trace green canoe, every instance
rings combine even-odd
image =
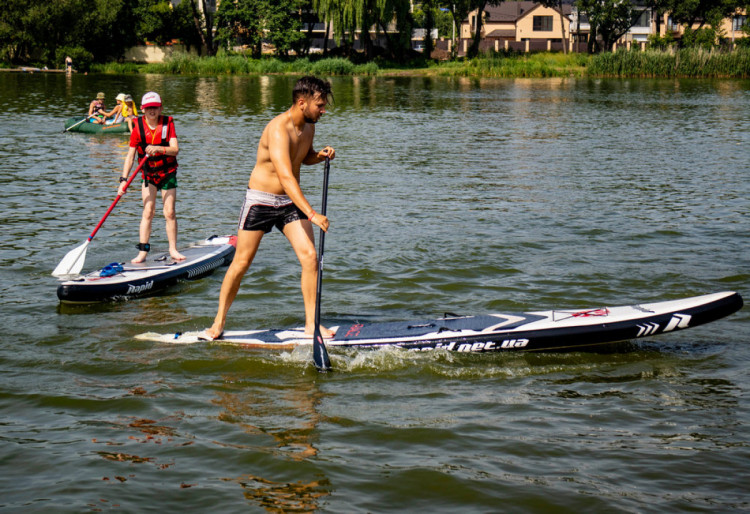
[[[88,121],[81,122],[81,120],[85,119],[85,116],[69,117],[65,122],[65,127],[66,131],[93,134],[117,134],[128,133],[128,126],[126,122],[108,125],[95,124]]]

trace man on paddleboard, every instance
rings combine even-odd
[[[300,261],[302,269],[301,286],[305,310],[305,333],[312,337],[314,329],[318,260],[314,242],[313,223],[326,232],[330,226],[327,217],[315,211],[305,197],[300,187],[300,169],[302,164],[313,165],[335,156],[334,148],[327,146],[319,151],[313,149],[315,125],[324,113],[332,93],[330,83],[308,76],[300,79],[294,86],[292,107],[269,122],[263,131],[260,139],[255,166],[251,174],[240,217],[235,257],[225,275],[220,292],[218,311],[213,324],[206,332],[207,338],[216,339],[223,334],[227,313],[238,291],[242,278],[251,264],[263,236],[275,227],[286,236]],[[323,337],[331,337],[332,331],[321,327]]]
[[[128,178],[137,152],[140,160],[149,155],[143,170],[144,180],[142,186],[143,212],[140,224],[138,249],[140,253],[130,262],[140,263],[146,260],[150,247],[149,242],[153,217],[154,217],[157,192],[161,190],[170,257],[177,262],[186,259],[177,249],[177,224],[175,206],[176,202],[177,172],[177,162],[176,157],[179,152],[179,147],[172,117],[162,116],[162,104],[160,96],[154,92],[147,92],[142,99],[142,110],[145,114],[133,121],[133,129],[130,139],[130,147],[123,167],[118,195],[124,194]]]

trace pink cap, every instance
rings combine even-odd
[[[148,92],[142,97],[141,108],[154,107],[158,107],[162,105],[161,99],[158,93],[154,92]]]

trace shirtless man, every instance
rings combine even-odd
[[[318,259],[314,242],[313,223],[326,232],[330,226],[326,216],[315,212],[300,188],[300,164],[313,165],[335,156],[334,148],[327,146],[320,151],[313,150],[315,124],[325,112],[331,93],[330,84],[314,77],[303,77],[296,84],[293,91],[293,104],[288,110],[272,119],[262,132],[258,148],[256,163],[249,180],[248,187],[240,218],[235,256],[225,276],[221,287],[218,310],[213,325],[205,331],[208,338],[217,339],[223,334],[227,313],[238,291],[241,280],[251,264],[264,234],[276,227],[287,237],[301,264],[301,286],[305,310],[305,334],[313,336],[318,266]],[[330,337],[334,333],[320,326],[323,337]]]

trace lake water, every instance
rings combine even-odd
[[[747,308],[714,324],[595,352],[477,355],[388,351],[331,351],[334,373],[321,375],[312,367],[309,349],[274,353],[213,344],[173,346],[135,340],[137,333],[200,330],[214,318],[223,272],[152,298],[92,306],[59,305],[51,272],[67,252],[84,241],[114,198],[128,139],[61,133],[65,117],[82,114],[98,90],[112,103],[117,93],[160,92],[180,138],[178,214],[182,244],[234,230],[261,131],[268,120],[288,107],[294,77],[65,76],[5,74],[0,74],[0,213],[3,229],[0,274],[1,311],[5,329],[0,341],[0,510],[11,512],[173,512],[178,510],[234,512],[712,512],[750,509],[750,410],[750,318]],[[440,317],[445,311],[468,314],[622,305],[733,289],[750,298],[750,81],[547,79],[490,80],[401,78],[333,78],[335,104],[317,126],[316,146],[334,145],[328,208],[332,225],[326,243],[322,320],[330,326],[342,320],[385,321]],[[231,310],[226,329],[291,327],[303,323],[298,264],[285,239],[276,232],[267,236]],[[86,269],[134,256],[140,210],[138,194],[129,191],[87,249]],[[303,169],[302,187],[315,207],[320,204],[322,165]],[[151,242],[157,250],[166,247],[163,219],[158,210]]]

